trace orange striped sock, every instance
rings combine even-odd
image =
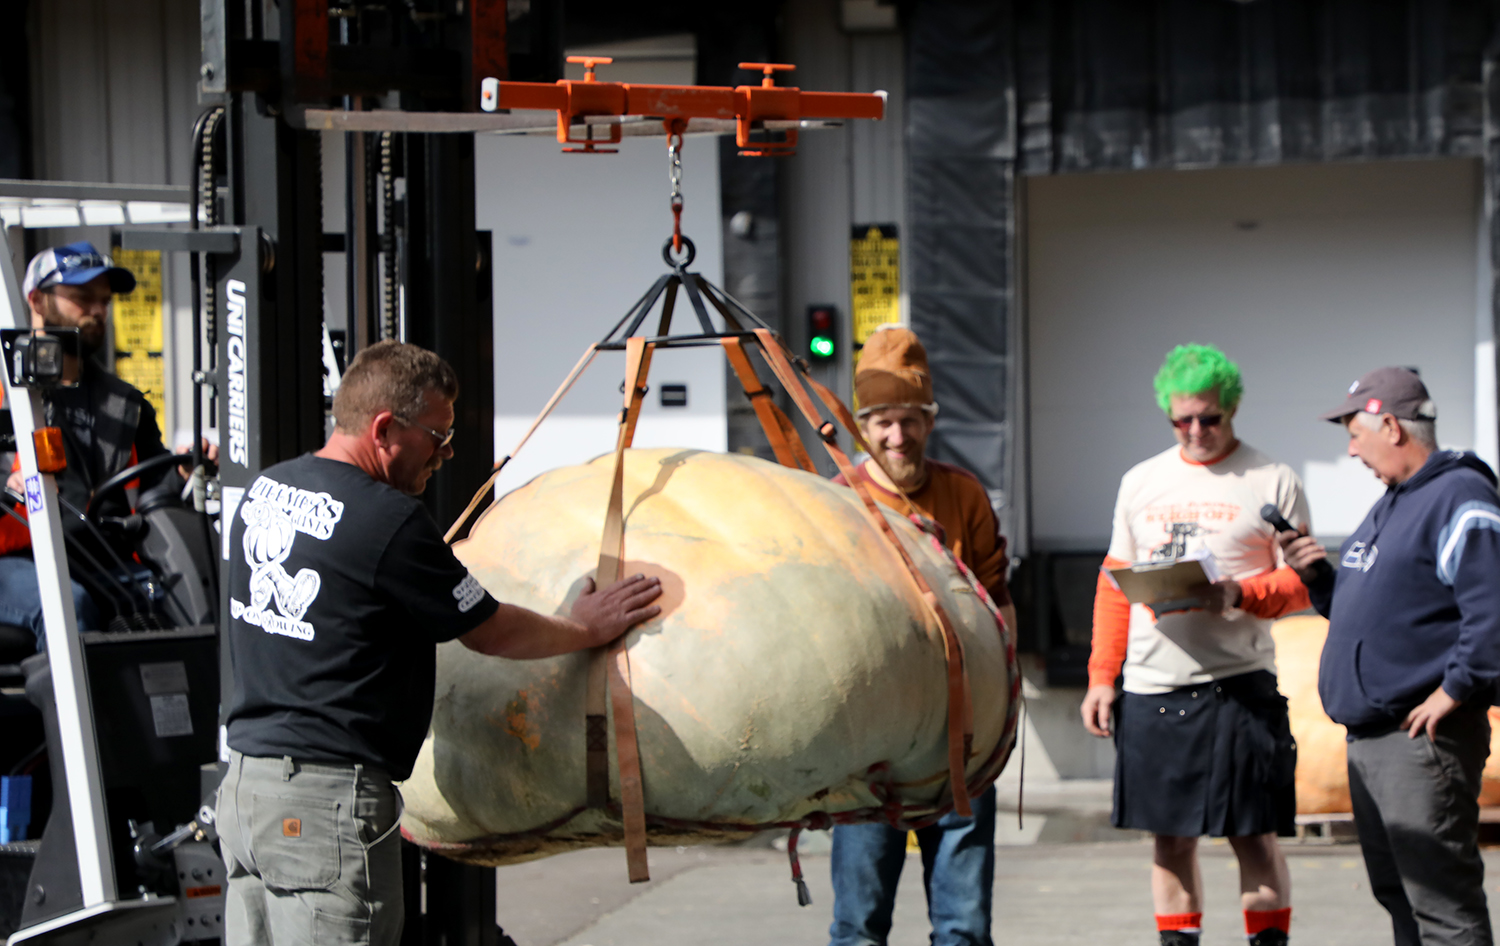
[[[1194,913],[1166,914],[1155,914],[1158,931],[1167,931],[1172,930],[1193,933],[1201,932],[1202,912]]]
[[[1267,929],[1276,929],[1289,933],[1291,907],[1277,910],[1265,911],[1245,910],[1244,913],[1247,936],[1253,936]]]

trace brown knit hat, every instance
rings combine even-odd
[[[870,336],[862,348],[854,381],[859,414],[890,407],[916,407],[935,411],[932,385],[925,348],[911,330],[899,325],[884,325]]]

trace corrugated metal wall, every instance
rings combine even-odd
[[[785,16],[785,60],[798,66],[787,83],[817,91],[888,92],[886,117],[882,122],[851,121],[842,128],[802,132],[796,157],[783,165],[783,212],[785,260],[786,336],[799,351],[805,351],[807,336],[805,315],[808,305],[832,303],[839,308],[842,351],[852,353],[850,326],[850,246],[851,224],[896,223],[904,245],[906,233],[903,42],[899,32],[847,32],[840,28],[838,0],[787,4]],[[842,398],[852,397],[851,359],[846,353],[832,366],[815,368]],[[815,462],[824,463],[819,450]]]
[[[199,58],[199,8],[196,0],[51,0],[31,4],[26,25],[31,53],[33,172],[37,179],[119,183],[188,185],[191,130],[198,111],[196,87]],[[189,291],[186,258],[164,260],[169,314],[165,353],[168,370],[169,417],[161,419],[165,435],[190,425],[191,404],[177,395],[189,387]],[[102,228],[28,231],[28,252],[76,239],[90,239],[105,249],[110,233]],[[23,24],[4,24],[4,28],[21,28]]]

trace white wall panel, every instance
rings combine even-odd
[[[477,227],[494,233],[496,455],[508,453],[588,345],[599,340],[666,269],[660,250],[672,231],[665,138],[626,139],[614,155],[563,154],[553,138],[480,136],[476,140]],[[726,446],[724,355],[714,348],[658,352],[652,361],[650,384],[635,442],[640,446],[680,446],[722,451]],[[602,353],[537,435],[508,467],[498,486],[502,494],[550,468],[586,461],[613,449],[624,366],[624,353]],[[717,143],[709,137],[689,137],[683,151],[684,232],[697,246],[695,269],[717,285],[723,280]],[[689,407],[661,408],[657,397],[662,383],[687,383]],[[679,332],[696,324],[691,306],[679,295],[673,322]]]
[[[1439,406],[1438,438],[1447,447],[1475,446],[1477,233],[1481,193],[1478,161],[1454,159],[1224,170],[1059,176],[1028,180],[1027,263],[1033,537],[1044,548],[1105,548],[1118,478],[1131,465],[1173,444],[1172,434],[1153,398],[1152,379],[1168,349],[1185,341],[1217,344],[1242,366],[1247,390],[1235,426],[1242,439],[1296,468],[1307,484],[1315,527],[1325,537],[1348,534],[1383,488],[1361,464],[1344,456],[1348,436],[1316,416],[1338,404],[1350,381],[1375,366],[1394,364],[1418,367]]]
[[[124,3],[102,0],[51,0],[33,5],[33,108],[34,169],[39,179],[93,182],[185,185],[189,183],[192,127],[199,110],[195,93],[199,60],[199,6],[196,0],[134,0]],[[191,348],[188,258],[169,254],[164,258],[164,280],[168,309],[165,336],[169,416],[161,419],[166,440],[185,434],[191,423],[191,403],[182,394],[190,390]],[[39,245],[48,246],[86,238],[105,249],[110,234],[104,228],[71,228],[38,233]]]

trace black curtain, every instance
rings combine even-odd
[[[0,0],[0,75],[0,178],[31,178],[30,85],[28,46],[28,3],[24,0]]]
[[[1014,110],[1013,12],[1008,5],[967,0],[926,0],[908,11],[907,106],[908,203],[906,278],[911,326],[927,347],[939,414],[930,449],[933,455],[973,471],[991,492],[992,501],[1003,508],[1008,452],[1013,449],[1009,390],[1012,368],[1008,331],[1014,303],[1016,120]]]
[[[1495,0],[909,0],[901,6],[908,46],[908,275],[911,322],[930,352],[939,414],[934,453],[976,472],[1003,510],[1013,444],[1013,356],[1008,347],[1016,301],[1016,175],[1071,172],[1483,154],[1499,133],[1485,134],[1485,63],[1498,19]],[[1500,163],[1486,160],[1491,180]]]
[[[1028,173],[1448,155],[1478,155],[1482,149],[1482,55],[1495,27],[1493,0],[1157,0],[1147,3],[1112,0],[1023,0],[1017,42],[1027,61],[1019,76]]]

